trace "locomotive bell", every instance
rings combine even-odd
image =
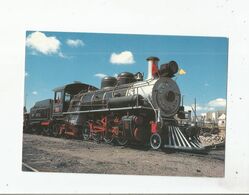
[[[141,72],[137,72],[134,76],[135,76],[135,80],[138,81],[143,81],[143,74]]]

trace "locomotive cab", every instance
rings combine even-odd
[[[65,112],[68,110],[70,102],[73,96],[79,93],[80,92],[86,92],[90,90],[96,90],[97,88],[93,86],[87,84],[81,83],[74,83],[66,85],[56,88],[52,91],[54,91],[54,96],[53,111],[53,115],[56,116],[60,116]]]

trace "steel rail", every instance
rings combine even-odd
[[[22,161],[22,166],[23,166],[27,169],[33,172],[40,172],[38,170],[23,162]]]

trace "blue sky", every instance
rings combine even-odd
[[[105,75],[109,75],[113,76],[123,71],[135,73],[139,71],[144,73],[146,79],[147,71],[147,65],[146,58],[150,56],[156,56],[160,58],[159,65],[167,62],[171,60],[175,60],[181,68],[185,70],[186,74],[177,77],[176,80],[184,97],[184,104],[188,108],[193,104],[195,96],[197,99],[197,109],[199,113],[215,110],[224,109],[226,102],[226,95],[228,48],[228,39],[219,37],[201,37],[179,36],[139,35],[90,33],[38,32],[31,31],[26,33],[25,83],[26,104],[28,109],[33,106],[36,101],[53,97],[52,89],[74,81],[79,81],[100,87],[101,77]]]

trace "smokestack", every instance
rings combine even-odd
[[[147,79],[155,78],[154,77],[155,75],[158,71],[158,62],[160,59],[156,57],[150,57],[146,59],[148,62],[148,74]]]

